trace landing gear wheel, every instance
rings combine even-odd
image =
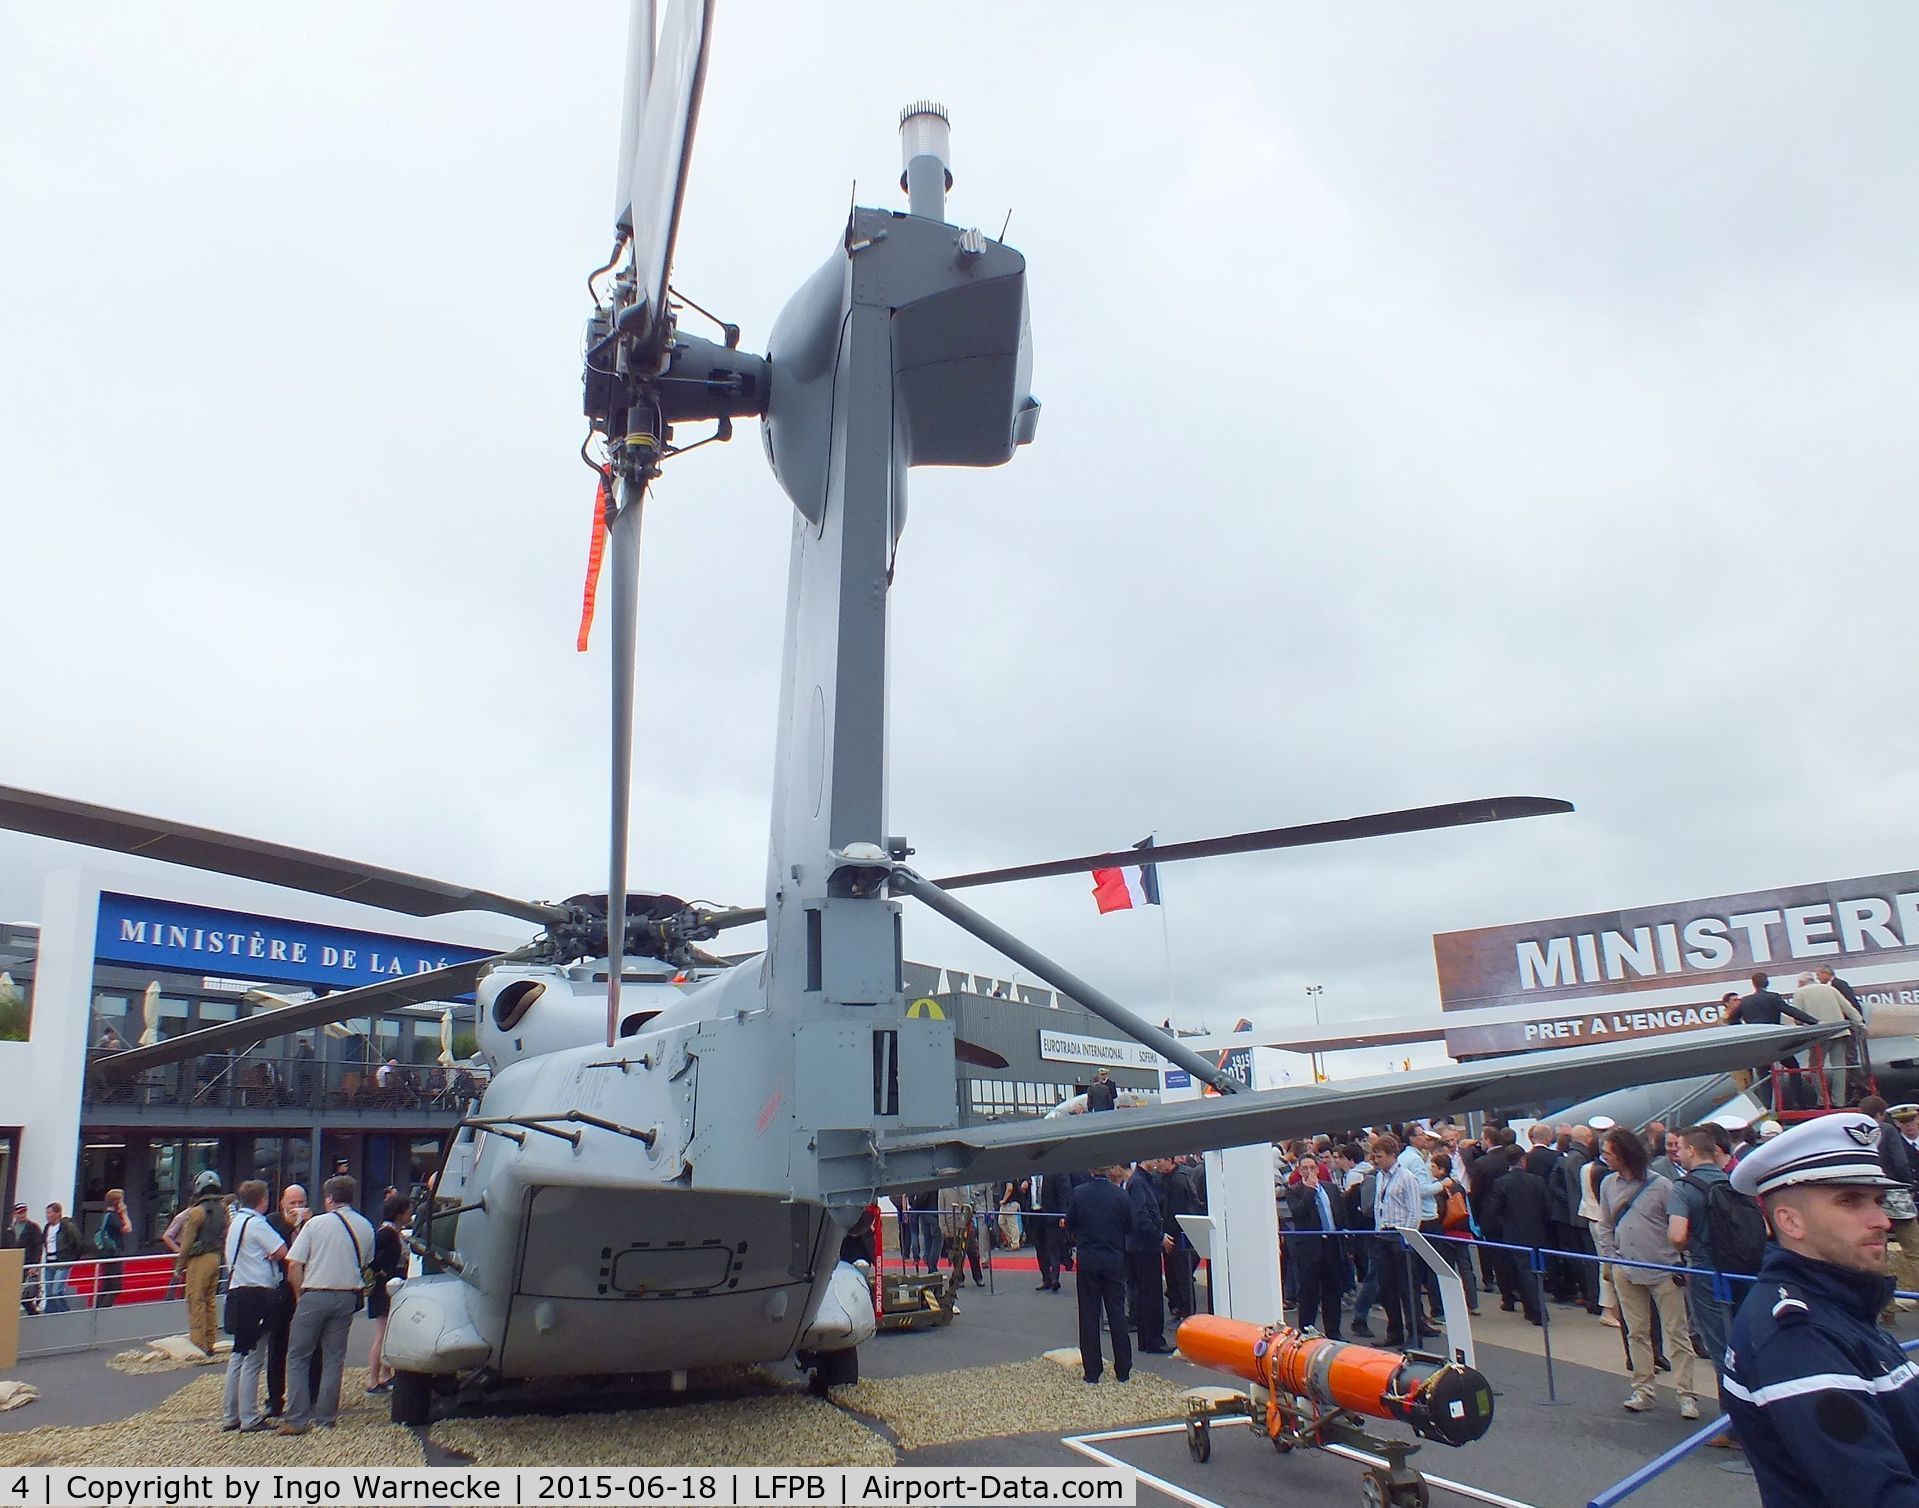
[[[1190,1455],[1195,1462],[1203,1464],[1209,1461],[1212,1451],[1210,1422],[1203,1418],[1188,1421],[1187,1430],[1187,1442]]]
[[[426,1374],[398,1371],[393,1375],[390,1407],[392,1424],[406,1426],[423,1426],[430,1422],[430,1418],[434,1379]]]
[[[857,1346],[843,1350],[817,1353],[817,1360],[809,1379],[809,1386],[815,1396],[826,1397],[829,1387],[853,1384],[860,1379]]]

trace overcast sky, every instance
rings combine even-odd
[[[1898,6],[1344,7],[722,3],[674,281],[760,348],[781,305],[833,247],[849,199],[898,208],[898,106],[933,96],[953,112],[955,221],[999,231],[1029,256],[1039,440],[1004,469],[917,473],[893,598],[892,823],[933,873],[1502,793],[1566,796],[1576,816],[1182,866],[1162,874],[1175,991],[1187,1018],[1299,1021],[1315,983],[1330,1017],[1435,1010],[1432,932],[1916,867],[1919,730],[1909,641],[1919,347],[1919,108],[1909,82],[1919,14]],[[583,278],[608,249],[625,4],[8,9],[0,32],[0,508],[9,717],[0,780],[536,898],[604,888],[605,643],[573,653],[593,480],[577,458]],[[739,905],[761,899],[790,510],[746,424],[735,441],[672,464],[645,519],[633,883]],[[1082,879],[975,892],[974,904],[1158,1019],[1169,987],[1159,916],[1097,916]],[[82,856],[61,844],[0,836],[0,918],[38,920],[42,876]],[[910,957],[1010,975],[972,940],[909,908]]]

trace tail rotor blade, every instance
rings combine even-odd
[[[1571,812],[1573,804],[1556,798],[1506,797],[1446,804],[1172,844],[1157,844],[1149,849],[1134,848],[947,877],[934,882],[942,891],[1150,863],[1161,864],[1184,860],[1299,847]],[[740,908],[707,913],[702,920],[717,931],[764,921],[764,908]]]
[[[639,557],[639,533],[647,484],[622,481],[617,485],[622,504],[609,528],[608,549],[611,559],[611,726],[608,933],[609,961],[606,1044],[612,1048],[617,1038],[626,915]]]
[[[1432,806],[1145,848],[1131,848],[1068,859],[970,873],[935,881],[941,889],[949,890],[1149,863],[1155,864],[1339,842],[1573,811],[1572,804],[1555,798],[1507,797]]]

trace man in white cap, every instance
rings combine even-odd
[[[1882,1205],[1886,1190],[1895,1186],[1879,1160],[1880,1125],[1869,1115],[1839,1111],[1781,1133],[1748,1153],[1732,1175],[1735,1190],[1760,1198],[1775,1239],[1734,1322],[1722,1385],[1729,1413],[1756,1476],[1765,1508],[1824,1504],[1839,1508],[1919,1508],[1919,1369],[1876,1322],[1893,1286],[1884,1270],[1889,1219]]]

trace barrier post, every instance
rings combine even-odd
[[[1534,1401],[1540,1406],[1553,1407],[1567,1406],[1567,1401],[1558,1399],[1556,1391],[1556,1380],[1551,1331],[1551,1306],[1548,1302],[1543,1280],[1546,1263],[1542,1249],[1535,1247],[1531,1251],[1531,1275],[1534,1288],[1534,1301],[1538,1305],[1541,1317],[1542,1341],[1548,1393],[1547,1399]]]

